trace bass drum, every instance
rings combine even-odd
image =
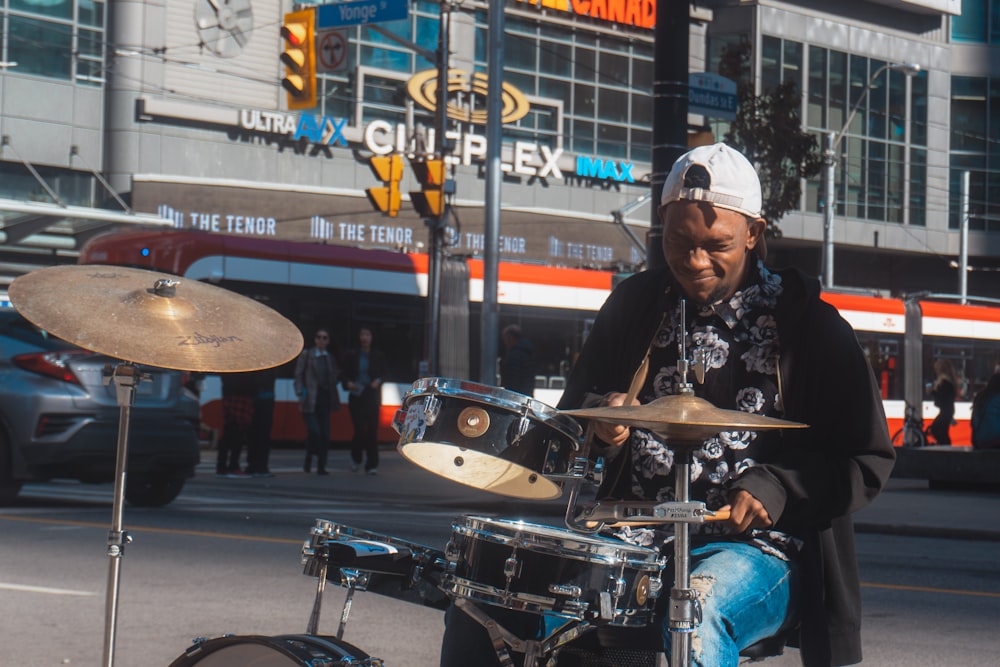
[[[171,663],[170,667],[292,667],[327,665],[342,667],[383,667],[383,660],[371,656],[354,646],[330,636],[299,635],[263,636],[250,635],[246,636],[225,636],[213,639],[198,640],[181,656]]]

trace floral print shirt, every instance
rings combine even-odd
[[[686,335],[687,359],[705,363],[704,382],[700,384],[690,371],[686,380],[693,385],[695,394],[719,408],[771,416],[781,416],[782,411],[778,379],[779,343],[774,310],[782,290],[781,277],[767,270],[759,260],[749,283],[730,298],[704,306],[687,305],[687,327],[681,325],[681,305],[678,299],[664,319],[651,344],[649,374],[639,396],[642,403],[679,392],[683,379],[678,369],[680,335]],[[755,464],[759,448],[757,433],[749,431],[729,431],[713,436],[692,452],[690,498],[705,502],[709,509],[717,509],[727,504],[727,483]],[[662,502],[674,499],[674,452],[668,443],[648,430],[632,428],[629,441],[632,454],[631,489],[638,499]],[[775,531],[752,530],[745,538],[769,553],[784,558],[797,549],[789,537]],[[671,524],[665,529],[623,528],[617,535],[633,543],[650,546],[669,535]],[[692,524],[692,534],[718,535],[724,528],[723,523]]]

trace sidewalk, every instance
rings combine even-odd
[[[332,449],[329,454],[329,476],[303,473],[304,452],[300,449],[274,449],[271,454],[271,470],[276,474],[272,478],[218,481],[247,487],[262,486],[273,494],[296,497],[317,497],[332,493],[354,497],[376,494],[383,498],[455,509],[462,512],[486,512],[503,516],[543,516],[560,525],[566,510],[568,492],[553,500],[529,500],[506,497],[462,485],[429,472],[405,459],[391,446],[383,445],[377,476],[351,472],[350,454],[344,449]],[[931,489],[926,481],[893,478],[875,502],[854,515],[857,532],[947,538],[1000,541],[1000,491],[975,489]],[[214,451],[204,450],[197,478],[214,477]],[[587,498],[587,489],[580,491]]]

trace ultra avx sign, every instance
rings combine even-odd
[[[408,0],[356,0],[329,4],[317,5],[316,26],[318,30],[398,20],[408,18]]]

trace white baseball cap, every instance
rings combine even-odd
[[[762,193],[758,173],[743,154],[723,143],[717,143],[692,149],[676,160],[664,184],[661,200],[661,206],[680,200],[705,201],[715,206],[732,210],[753,218],[760,218],[762,209]]]

